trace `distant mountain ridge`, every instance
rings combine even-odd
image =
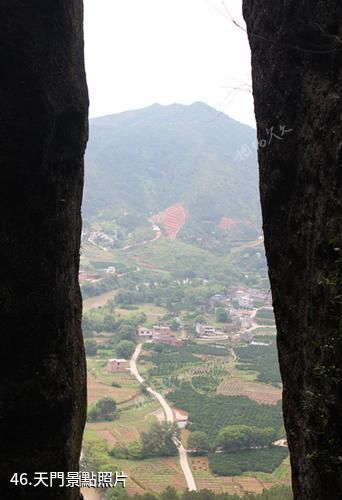
[[[175,205],[182,206],[186,214],[186,220],[180,236],[188,229],[207,231],[211,223],[220,231],[234,230],[242,233],[259,232],[261,226],[258,187],[258,176],[256,154],[251,145],[255,139],[255,130],[234,120],[203,103],[195,103],[189,106],[177,104],[166,106],[155,104],[144,109],[90,119],[90,137],[86,155],[86,168],[83,212],[85,221],[97,219],[108,220],[122,216],[135,215],[148,219]],[[251,153],[242,158],[237,153],[246,146]]]

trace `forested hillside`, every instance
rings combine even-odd
[[[179,237],[231,232],[232,238],[256,238],[260,233],[260,222],[257,165],[255,151],[255,131],[202,103],[196,103],[190,106],[176,104],[168,106],[153,105],[145,109],[92,119],[86,161],[86,173],[83,212],[86,223],[94,220],[111,221],[122,227],[134,230],[147,224],[147,219],[175,205],[175,218],[179,217],[176,210],[185,210],[181,214],[181,227],[185,223]]]

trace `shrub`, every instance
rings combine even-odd
[[[90,408],[88,412],[88,421],[92,422],[99,421],[109,421],[114,420],[114,414],[116,410],[116,401],[110,397],[105,397],[97,401],[95,405]]]

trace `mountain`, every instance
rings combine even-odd
[[[83,215],[86,224],[96,220],[113,220],[120,225],[130,224],[134,227],[146,224],[148,219],[161,226],[170,224],[170,235],[180,237],[231,232],[236,237],[254,238],[261,230],[256,153],[252,146],[255,139],[255,130],[234,120],[203,103],[195,103],[189,106],[177,104],[166,106],[155,104],[146,108],[90,120],[90,137],[86,155],[86,167]]]

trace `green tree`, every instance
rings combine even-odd
[[[229,452],[233,452],[247,447],[248,435],[250,427],[245,425],[233,425],[223,428],[219,433],[216,442],[216,446],[222,447],[225,451]]]
[[[117,323],[114,316],[111,314],[107,314],[104,316],[103,323],[103,327],[105,331],[111,332],[115,332],[117,328]]]
[[[159,500],[160,498],[160,496],[156,493],[147,492],[137,498],[139,498],[139,500]]]
[[[135,303],[136,301],[136,293],[132,291],[128,290],[126,291],[121,291],[117,294],[116,299],[116,303],[124,306],[127,305],[131,305]]]
[[[88,421],[110,421],[114,419],[114,415],[117,406],[116,402],[113,398],[109,397],[104,397],[96,402],[96,404],[89,409],[88,414]]]
[[[174,500],[178,499],[178,497],[177,492],[175,488],[171,486],[169,486],[161,493],[160,498],[160,500]]]
[[[104,498],[106,500],[123,500],[131,498],[129,497],[127,492],[124,488],[120,487],[116,487],[112,488],[109,488],[106,492]]]
[[[277,438],[277,433],[275,429],[271,427],[266,427],[268,428],[261,429],[257,428],[253,428],[252,441],[253,443],[253,439],[255,444],[252,444],[252,446],[270,446]]]
[[[87,339],[84,341],[85,351],[87,356],[95,356],[97,353],[97,344],[96,340],[92,339]]]
[[[143,394],[145,396],[150,396],[150,392],[148,391],[147,386],[143,383],[141,383],[139,387],[141,394]]]
[[[147,321],[147,317],[145,313],[143,312],[142,312],[136,315],[136,321],[137,325],[139,325],[145,323]]]
[[[126,446],[121,443],[117,443],[109,452],[110,456],[121,459],[127,459],[129,458],[129,454],[128,449]]]
[[[90,422],[95,422],[98,420],[100,420],[99,416],[99,412],[95,405],[93,406],[91,406],[88,411],[87,420]]]
[[[128,445],[128,457],[133,459],[137,459],[141,458],[142,454],[142,448],[141,444],[137,441],[134,441]]]
[[[132,341],[135,339],[136,333],[136,326],[127,322],[122,322],[118,330],[119,336],[121,340],[128,340]]]
[[[191,491],[185,491],[182,496],[182,500],[214,500],[217,498],[221,500],[237,500],[241,497],[232,496],[222,495],[216,497],[215,493],[213,491],[206,489],[202,489],[204,490],[196,491],[197,492]],[[248,497],[248,500],[252,500],[252,499]]]
[[[220,323],[224,323],[230,320],[230,316],[227,310],[223,308],[217,308],[215,312],[216,321]]]
[[[116,304],[114,299],[110,299],[107,303],[108,311],[109,309],[110,314],[114,314],[115,312],[115,308]]]
[[[105,420],[112,420],[111,416],[112,417],[116,409],[116,402],[113,398],[109,397],[105,397],[97,401],[96,406],[98,409],[101,417]]]
[[[205,432],[199,431],[193,431],[189,436],[187,442],[187,446],[189,450],[193,451],[198,454],[204,454],[208,452],[210,448],[210,445],[208,436]]]
[[[115,352],[116,350],[116,355],[120,358],[122,358],[129,359],[132,355],[135,349],[135,345],[132,341],[126,340],[121,340],[116,347]]]
[[[253,426],[241,425],[229,425],[231,426],[224,427],[218,434],[216,442],[216,447],[222,447],[227,452],[234,452],[239,450],[257,447],[263,447],[270,446],[276,438],[277,434],[275,430],[270,427],[262,429]]]
[[[179,330],[180,325],[178,320],[177,319],[173,319],[170,324],[170,326],[171,330],[175,332]]]
[[[142,457],[165,456],[172,456],[177,454],[177,449],[174,443],[174,439],[179,437],[179,430],[176,424],[167,422],[160,423],[156,422],[151,425],[150,431],[141,433],[140,439],[142,450]]]

